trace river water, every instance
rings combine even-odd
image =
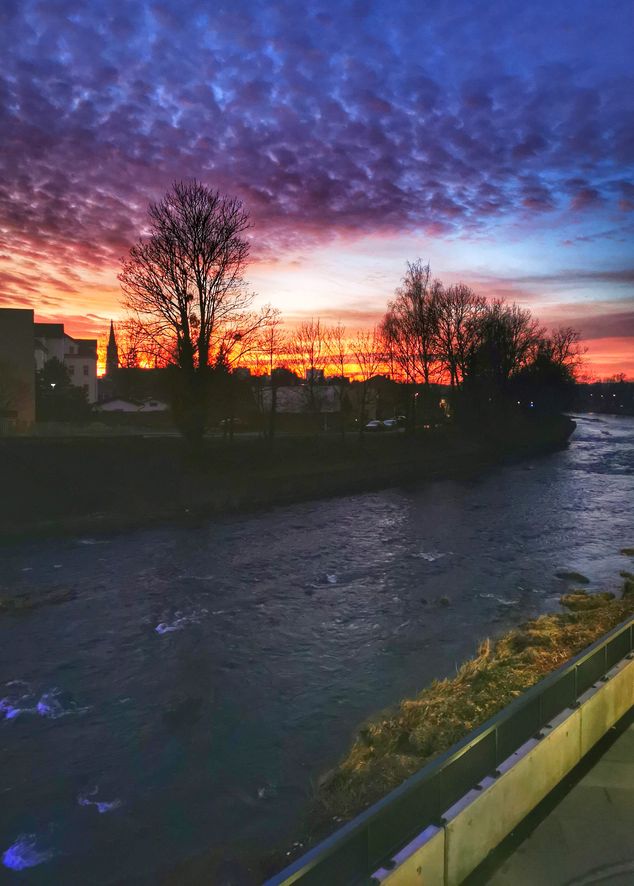
[[[569,585],[554,573],[574,569],[590,578],[590,589],[617,587],[619,569],[629,568],[619,549],[634,544],[634,418],[584,416],[567,449],[466,480],[450,480],[276,508],[254,515],[215,520],[195,528],[173,527],[103,537],[40,541],[0,548],[0,593],[71,591],[75,598],[18,615],[0,615],[0,865],[0,882],[33,884],[242,883],[241,861],[292,839],[295,824],[316,779],[344,753],[358,724],[367,716],[451,672],[483,640],[532,614],[557,608],[558,595]],[[198,881],[196,864],[216,873]]]

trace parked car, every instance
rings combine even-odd
[[[385,429],[392,430],[396,429],[400,426],[397,418],[393,418],[383,420],[383,425]]]
[[[378,420],[371,420],[364,426],[364,431],[377,432],[384,430],[384,425],[382,421]]]

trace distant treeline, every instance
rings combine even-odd
[[[575,386],[573,407],[576,411],[623,415],[634,415],[634,382],[629,382],[621,378],[617,379],[591,383],[580,383]]]

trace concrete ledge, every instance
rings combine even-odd
[[[417,884],[417,886],[432,886],[443,882],[445,862],[445,830],[431,825],[398,853],[393,860],[396,866],[392,869],[381,869],[374,874],[374,878],[385,886],[408,886],[408,884]]]
[[[596,743],[634,704],[634,660],[625,659],[610,670],[607,682],[600,682],[582,697],[579,708],[562,712],[543,731],[544,738],[530,740],[499,767],[500,777],[484,779],[479,790],[473,789],[445,813],[446,824],[441,828],[428,828],[393,858],[395,867],[378,870],[373,877],[384,886],[405,886],[412,883],[428,886],[458,886],[557,785]]]

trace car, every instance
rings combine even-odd
[[[393,418],[383,420],[383,425],[385,429],[392,430],[396,429],[400,426],[397,418]]]
[[[364,427],[364,431],[377,432],[384,430],[384,425],[382,421],[378,420],[370,420]]]

